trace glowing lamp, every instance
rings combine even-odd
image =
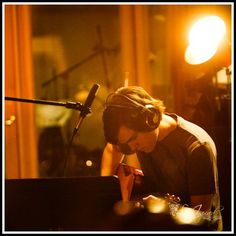
[[[189,44],[185,52],[185,61],[190,64],[194,65],[203,63],[211,59],[216,53],[222,40],[225,35],[226,31],[226,27],[224,21],[220,18],[217,16],[207,16],[196,22],[192,27],[189,33],[189,38],[188,36]]]

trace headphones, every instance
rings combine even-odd
[[[160,111],[157,109],[151,104],[142,105],[136,101],[125,95],[116,93],[114,93],[109,95],[106,101],[105,108],[106,112],[107,111],[111,109],[114,109],[121,112],[122,116],[124,116],[124,120],[128,121],[130,127],[128,128],[132,128],[135,130],[143,132],[153,131],[154,130],[158,127],[160,123],[161,117]],[[111,101],[109,102],[110,95],[114,95],[114,94],[122,99],[120,102]],[[128,105],[122,105],[122,103],[126,104]]]

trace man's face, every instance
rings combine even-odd
[[[157,141],[159,130],[158,128],[152,131],[146,132],[138,132],[128,128],[125,126],[121,126],[118,133],[118,148],[119,146],[122,153],[122,150],[127,150],[127,153],[124,154],[128,154],[128,150],[131,153],[137,152],[141,152],[150,153],[155,147]]]

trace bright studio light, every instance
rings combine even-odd
[[[192,45],[190,44],[187,48],[185,52],[185,59],[187,62],[188,63],[194,65],[200,64],[207,61],[214,56],[217,50],[217,46],[210,45],[212,46],[204,45]]]
[[[224,21],[220,18],[217,16],[209,16],[203,18],[195,23],[190,30],[188,40],[189,38],[189,45],[186,50],[185,53],[185,59],[187,63],[192,64],[200,64],[205,62],[214,56],[217,50],[220,43],[224,36],[226,31],[226,27]]]

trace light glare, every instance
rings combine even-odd
[[[194,24],[189,33],[189,43],[192,44],[200,44],[205,43],[209,44],[213,43],[214,44],[218,44],[221,40],[226,32],[226,28],[225,24],[223,20],[217,16],[209,16],[200,20]]]
[[[217,50],[217,46],[215,45],[189,45],[186,50],[185,53],[185,61],[186,61],[190,64],[196,65],[194,64],[200,64],[207,61],[208,60],[213,57]]]
[[[223,20],[217,16],[209,16],[203,18],[194,24],[189,33],[189,44],[185,52],[185,61],[190,64],[194,65],[203,63],[207,61],[215,55],[219,46],[220,43],[224,36],[226,32],[226,28],[225,24]]]

